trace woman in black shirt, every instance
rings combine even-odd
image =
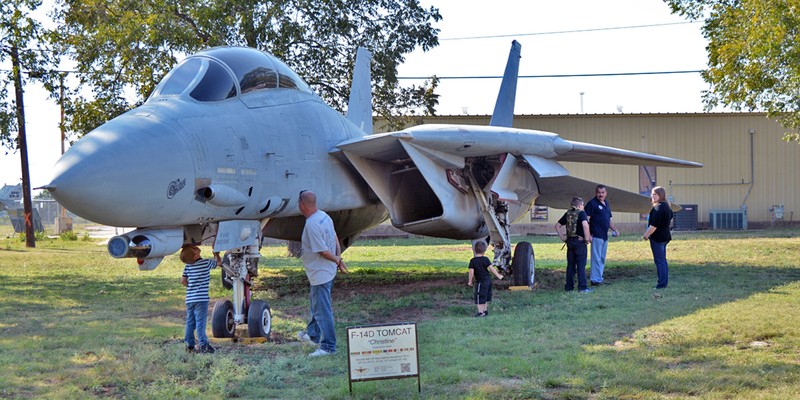
[[[650,240],[651,248],[658,275],[658,282],[655,288],[658,289],[666,288],[668,283],[668,265],[666,257],[666,247],[671,239],[670,228],[670,224],[673,217],[673,213],[666,199],[666,194],[663,187],[658,186],[652,189],[651,196],[653,207],[650,212],[648,222],[648,227],[643,236],[644,240]]]

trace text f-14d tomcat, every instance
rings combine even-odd
[[[511,49],[490,126],[452,125],[420,125],[400,131],[373,135],[369,52],[358,49],[347,117],[328,106],[291,70],[274,56],[252,48],[216,47],[187,57],[162,80],[146,103],[106,123],[79,140],[56,164],[53,180],[47,187],[59,203],[86,219],[110,226],[139,227],[108,242],[108,251],[114,258],[137,257],[140,269],[152,269],[186,243],[197,242],[216,235],[214,251],[231,251],[231,263],[223,269],[234,298],[216,303],[211,321],[214,336],[232,337],[236,324],[247,324],[250,336],[268,336],[271,326],[270,308],[260,299],[250,303],[248,273],[257,265],[261,237],[299,241],[305,220],[298,210],[298,192],[312,189],[317,195],[319,208],[331,215],[343,248],[347,248],[362,231],[390,218],[394,227],[413,234],[473,241],[489,239],[494,248],[494,263],[518,285],[533,285],[534,257],[530,242],[517,243],[512,258],[509,225],[527,213],[534,203],[563,209],[576,193],[593,193],[595,183],[569,176],[560,161],[684,167],[701,167],[699,163],[562,139],[555,133],[511,128],[521,47],[515,40]],[[608,187],[616,212],[647,212],[651,200],[638,194]]]

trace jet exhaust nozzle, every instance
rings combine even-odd
[[[184,240],[182,228],[159,228],[155,229],[138,229],[128,233],[111,238],[108,242],[107,247],[108,253],[115,258],[136,258],[140,259],[153,258],[160,258],[174,253],[180,249]]]
[[[235,189],[225,185],[213,184],[207,187],[201,188],[196,191],[196,198],[198,201],[220,207],[232,207],[245,205],[249,199],[246,195]]]

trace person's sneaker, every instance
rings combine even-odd
[[[316,357],[330,355],[334,354],[334,352],[330,352],[319,348],[314,351],[315,352],[309,353],[310,358],[311,357]]]
[[[591,281],[590,285],[593,286],[598,286],[603,285],[603,282],[599,282]]]
[[[188,346],[187,344],[186,349],[185,347],[186,352],[191,353],[195,351],[195,346]]]
[[[594,289],[588,288],[584,289],[578,291],[581,293],[590,293],[594,291]]]
[[[479,312],[477,313],[476,313],[475,317],[483,317],[487,316],[487,313],[485,312]]]
[[[206,344],[202,346],[201,345],[198,351],[200,353],[207,354],[211,354],[215,353],[215,348],[208,344]]]
[[[298,339],[302,342],[308,343],[311,344],[315,344],[306,331],[299,331],[297,334]]]

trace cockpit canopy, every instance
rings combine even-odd
[[[163,79],[154,92],[153,96],[175,96],[188,92],[189,96],[196,100],[206,102],[223,100],[253,91],[273,89],[292,89],[312,93],[307,84],[281,61],[269,54],[256,49],[241,47],[217,47],[194,54],[184,60]]]

